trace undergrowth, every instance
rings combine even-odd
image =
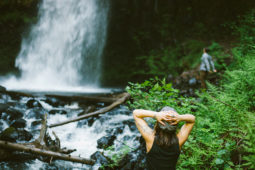
[[[224,66],[226,70],[219,86],[208,84],[208,91],[204,92],[197,92],[198,98],[187,98],[180,96],[178,90],[172,88],[172,84],[167,84],[165,80],[157,79],[151,79],[142,83],[132,83],[125,89],[132,95],[132,100],[128,104],[131,109],[138,108],[153,110],[158,110],[167,105],[175,108],[180,114],[191,113],[196,116],[196,123],[188,140],[182,149],[181,155],[177,167],[179,169],[237,169],[241,168],[248,169],[255,169],[255,113],[255,39],[248,36],[255,36],[255,12],[253,11],[246,15],[239,26],[235,26],[235,33],[240,36],[240,42],[236,47],[232,49],[233,61],[229,67]]]

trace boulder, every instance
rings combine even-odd
[[[17,131],[14,127],[10,127],[4,130],[4,131],[0,133],[0,139],[3,140],[11,142],[16,142],[17,138],[18,140],[19,135]]]
[[[116,136],[122,133],[125,127],[125,125],[117,127],[111,129],[107,129],[106,132],[108,135],[112,135]]]
[[[44,101],[54,107],[63,106],[66,104],[63,102],[61,102],[57,99],[53,97],[49,97]]]
[[[46,113],[47,113],[45,109],[36,107],[34,108],[33,108],[28,112],[27,117],[30,118],[43,119],[45,114]]]
[[[109,136],[110,135],[106,136],[105,136],[97,140],[97,148],[100,148],[105,149],[110,146],[113,145],[114,141],[116,138],[117,137],[113,135]]]
[[[12,124],[9,126],[16,128],[25,128],[26,126],[26,120],[25,120],[21,118],[20,119],[14,120]]]
[[[97,151],[91,155],[90,158],[96,161],[96,163],[98,163],[102,165],[107,165],[109,162],[109,158],[107,158],[107,157],[103,155],[104,154],[98,151]]]
[[[137,129],[137,128],[133,119],[131,120],[127,120],[123,121],[124,126],[125,125],[129,125],[128,126],[132,132],[136,131]]]
[[[9,108],[9,105],[8,104],[4,104],[0,103],[0,113],[4,112],[5,111]]]
[[[42,108],[42,106],[40,102],[34,99],[31,99],[27,101],[26,106],[29,108],[33,108],[37,107]]]
[[[85,119],[83,120],[78,121],[77,126],[77,128],[80,128],[87,124],[89,122]]]
[[[23,113],[20,111],[13,108],[8,108],[6,111],[7,115],[9,116],[9,120],[15,120],[23,117]]]
[[[88,126],[91,127],[96,120],[97,120],[98,116],[93,116],[88,118],[87,117]]]

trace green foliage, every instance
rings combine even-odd
[[[193,40],[188,40],[180,46],[174,46],[166,48],[159,50],[154,50],[149,53],[149,55],[143,56],[138,57],[135,63],[137,68],[133,75],[144,75],[144,77],[152,77],[157,76],[164,77],[169,74],[177,75],[183,72],[183,71],[192,69],[196,68],[200,65],[202,52],[203,48],[206,47],[205,43],[201,41]],[[210,54],[216,59],[215,65],[218,70],[226,69],[225,68],[227,64],[226,64],[225,60],[231,56],[226,53],[221,45],[215,42],[214,42],[208,47],[211,51]]]
[[[198,64],[200,60],[202,49],[204,47],[204,43],[200,41],[190,40],[191,41],[187,41],[185,44],[178,46],[173,46],[166,48],[165,48],[158,50],[154,50],[150,51],[148,55],[137,57],[136,66],[135,65],[137,71],[132,74],[135,74],[155,76],[165,76],[170,73],[174,75],[176,75],[187,69],[196,67]]]
[[[16,71],[15,66],[15,59],[20,49],[21,40],[26,28],[37,21],[37,6],[38,0],[2,0],[0,3],[0,9],[1,13],[0,18],[0,59],[1,59],[0,66],[0,75],[11,71]]]
[[[230,25],[234,32],[234,34],[238,36],[240,41],[239,42],[238,46],[242,56],[245,55],[252,49],[255,42],[255,11],[254,9],[250,11],[245,15],[239,17],[239,23],[233,23]]]
[[[216,42],[212,42],[212,44],[208,47],[210,50],[210,54],[213,58],[215,61],[215,66],[217,69],[218,70],[223,70],[223,69],[225,70],[227,66],[228,64],[230,64],[225,61],[231,57],[231,55],[227,53],[226,53],[224,49],[220,44]]]
[[[197,169],[226,169],[246,167],[251,168],[255,168],[255,158],[254,154],[255,148],[254,144],[255,134],[255,117],[254,113],[255,109],[255,66],[255,50],[250,50],[245,57],[239,57],[240,51],[236,50],[234,57],[234,63],[231,70],[227,70],[219,88],[209,84],[209,88],[208,92],[198,93],[199,99],[186,98],[182,97],[178,94],[178,90],[172,88],[171,84],[167,84],[165,80],[161,80],[157,78],[141,83],[131,83],[126,89],[132,96],[133,101],[128,102],[130,108],[140,108],[152,110],[158,110],[167,105],[175,108],[180,114],[193,112],[196,117],[196,123],[192,133],[188,140],[183,147],[183,151],[178,162],[178,169],[190,169],[190,167]],[[243,161],[237,161],[241,155]],[[200,102],[195,101],[200,100]]]
[[[138,84],[128,83],[131,85],[126,88],[127,92],[129,92],[133,98],[133,102],[132,104],[129,100],[128,103],[131,108],[140,108],[156,110],[160,110],[163,104],[168,105],[166,104],[176,105],[176,99],[178,96],[178,90],[174,89],[173,89],[171,84],[166,84],[165,80],[160,81],[157,77],[155,80],[151,78],[151,81],[145,81],[144,83]],[[161,102],[164,101],[164,103]]]
[[[108,157],[111,158],[112,162],[106,166],[108,166],[113,168],[116,167],[118,165],[119,161],[121,161],[122,158],[131,151],[129,146],[125,144],[127,143],[125,141],[123,146],[116,151],[116,149],[113,145],[108,147],[109,148],[106,148],[105,152]]]

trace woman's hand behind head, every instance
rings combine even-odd
[[[170,118],[166,121],[170,122],[171,125],[175,125],[179,123],[180,119],[180,115],[175,111],[168,111],[169,115],[170,113]]]
[[[155,115],[155,117],[159,123],[162,123],[160,124],[165,125],[165,122],[164,124],[163,120],[169,122],[176,122],[176,117],[180,116],[179,115],[177,112],[173,111],[162,111],[160,112]]]

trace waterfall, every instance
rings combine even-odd
[[[21,76],[17,78],[13,76],[1,83],[10,89],[27,89],[31,90],[35,89],[40,90],[67,90],[71,88],[98,87],[100,86],[101,63],[101,58],[105,43],[107,27],[107,17],[109,5],[107,0],[43,0],[40,5],[38,22],[32,27],[28,36],[22,40],[21,50],[16,59],[16,66],[21,70]]]

